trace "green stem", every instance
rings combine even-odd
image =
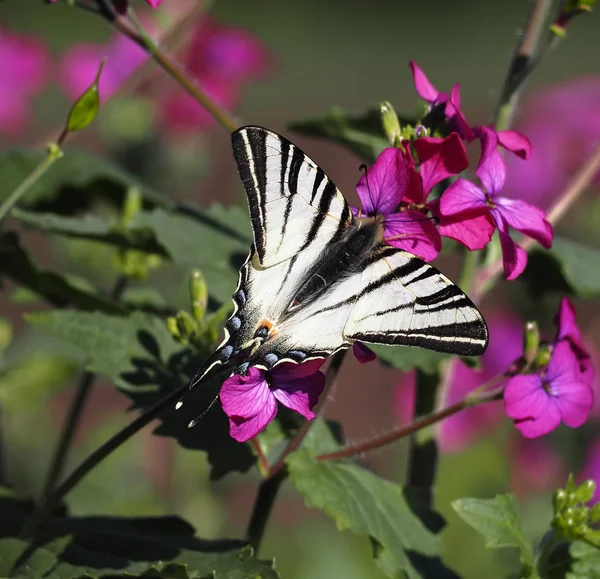
[[[276,474],[262,481],[259,486],[253,509],[246,532],[246,540],[255,551],[257,553],[260,547],[271,511],[274,505],[277,495],[282,483],[287,477],[287,472],[284,470],[279,470]]]
[[[43,502],[50,496],[62,474],[68,454],[72,444],[75,433],[81,417],[82,412],[97,375],[86,370],[82,375],[76,390],[76,394],[71,404],[53,456],[49,470],[43,488],[41,496]],[[124,276],[119,276],[116,281],[110,295],[112,300],[118,300],[126,288],[128,279]]]
[[[53,143],[48,146],[48,152],[46,156],[34,169],[29,175],[13,192],[4,202],[0,207],[0,224],[10,211],[21,198],[43,175],[55,162],[63,156],[63,152],[58,145]]]
[[[191,96],[214,117],[217,122],[229,133],[235,131],[240,125],[239,121],[213,100],[202,90],[168,54],[164,52],[161,48],[139,24],[139,28],[144,32],[139,32],[132,27],[126,19],[117,15],[114,19],[110,20],[112,25],[120,32],[145,49],[160,66]]]

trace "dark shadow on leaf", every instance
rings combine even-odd
[[[439,534],[446,524],[444,518],[438,513],[434,511],[428,505],[426,489],[404,487],[403,492],[406,502],[412,512],[423,524],[429,531],[435,534]]]
[[[436,557],[430,557],[418,552],[408,550],[406,553],[407,557],[423,579],[460,579],[460,576],[444,565],[440,558]]]
[[[198,206],[187,204],[178,204],[175,208],[175,212],[191,217],[195,220],[215,230],[243,243],[248,243],[249,239],[234,229],[229,227],[207,215],[203,209]]]
[[[229,423],[219,401],[214,404],[194,428],[188,428],[189,422],[208,408],[218,394],[221,385],[227,374],[221,372],[198,386],[186,396],[183,406],[178,411],[174,408],[168,409],[159,416],[160,424],[154,431],[155,435],[175,438],[184,448],[206,451],[212,468],[210,478],[215,480],[232,471],[246,472],[254,463],[255,458],[248,444],[236,442],[229,434]],[[136,370],[124,373],[120,376],[133,387],[124,393],[132,400],[134,407],[145,410],[151,407],[174,390],[188,384],[201,364],[188,347],[174,354],[168,360],[163,360],[159,345],[154,337],[146,331],[139,331],[138,340],[149,356],[134,358],[131,361]],[[150,385],[156,386],[156,390],[148,391]]]

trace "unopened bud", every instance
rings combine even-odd
[[[167,328],[174,339],[179,340],[181,336],[179,330],[177,320],[175,316],[171,316],[167,318]]]
[[[99,90],[98,85],[101,73],[106,59],[102,59],[99,66],[96,76],[92,84],[79,98],[72,107],[68,115],[66,127],[67,131],[77,131],[86,128],[95,119],[100,105],[99,98]]]
[[[593,505],[590,511],[590,522],[593,523],[600,521],[600,503],[595,503],[597,504]]]
[[[592,479],[588,479],[578,486],[575,491],[575,495],[579,503],[586,503],[590,501],[593,497],[595,492],[596,487],[596,483]]]
[[[126,191],[122,213],[122,222],[126,225],[130,223],[136,215],[142,210],[143,204],[143,198],[140,189],[136,187],[129,187]]]
[[[401,132],[399,121],[396,113],[392,105],[387,101],[383,101],[380,105],[381,114],[383,127],[387,137],[391,144],[395,143],[397,137],[400,136]]]
[[[543,344],[538,347],[537,353],[535,357],[535,366],[539,368],[545,368],[549,364],[551,357],[552,353],[548,344]]]
[[[194,337],[197,331],[197,325],[193,317],[187,312],[182,310],[176,315],[177,325],[181,339],[187,342]]]
[[[563,510],[567,503],[567,492],[563,489],[558,489],[554,494],[553,503],[555,514],[559,513]]]
[[[208,297],[206,284],[204,276],[200,270],[194,270],[190,276],[190,280],[189,291],[193,316],[197,322],[202,322],[204,318],[206,311]]]
[[[537,355],[540,341],[540,335],[538,326],[536,322],[530,321],[525,324],[523,335],[523,350],[525,359],[529,365],[535,360]]]

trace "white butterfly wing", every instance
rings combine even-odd
[[[285,138],[264,128],[249,126],[235,131],[232,135],[233,151],[247,196],[254,238],[254,244],[261,264],[266,268],[291,258],[308,248],[315,253],[315,258],[329,244],[342,237],[352,221],[350,209],[336,186],[312,160]]]

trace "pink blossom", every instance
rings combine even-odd
[[[594,377],[594,372],[591,359],[591,355],[583,343],[580,329],[578,327],[576,322],[574,306],[568,298],[562,297],[559,307],[554,319],[554,322],[557,327],[557,335],[555,339],[556,343],[563,340],[567,340],[573,352],[579,363],[582,376],[584,380],[591,383]]]
[[[147,4],[148,4],[153,8],[157,8],[161,4],[162,0],[145,0]]]
[[[47,80],[49,64],[46,48],[37,39],[26,36],[19,36],[0,30],[0,131],[12,135],[16,134],[26,126],[30,113],[29,105],[31,97],[42,90]]]
[[[578,361],[567,341],[560,341],[555,346],[549,363],[543,374],[527,374],[514,376],[507,384],[504,394],[505,408],[507,415],[515,420],[515,425],[526,438],[536,438],[544,435],[555,429],[561,421],[571,428],[579,427],[586,421],[593,404],[593,391],[589,384],[583,380]]]
[[[480,128],[482,151],[476,174],[481,183],[482,188],[465,179],[460,178],[448,187],[442,196],[440,204],[441,214],[445,216],[480,215],[489,215],[493,220],[498,230],[502,249],[504,268],[508,280],[512,280],[519,276],[525,268],[527,260],[527,253],[513,241],[509,234],[509,226],[536,240],[546,249],[552,245],[552,227],[546,219],[543,211],[523,201],[497,195],[503,189],[506,173],[505,163],[498,151],[498,135],[489,128]],[[462,233],[467,237],[462,241],[467,245],[474,242],[470,238],[475,234],[467,230]]]
[[[309,420],[316,417],[312,409],[316,404],[325,384],[325,376],[318,370],[325,360],[320,359],[298,364],[282,364],[267,372],[251,367],[246,375],[233,375],[224,382],[219,395],[223,408],[229,419],[230,435],[239,442],[244,442],[252,438],[262,431],[277,414],[277,401],[297,412]]]
[[[97,73],[101,59],[106,56],[105,64],[99,82],[99,91],[101,99],[108,98],[113,95],[128,77],[149,58],[148,54],[138,45],[123,35],[118,34],[112,37],[108,44],[104,46],[90,43],[80,43],[67,50],[63,56],[60,65],[59,75],[63,89],[72,100],[76,99],[91,85]]]
[[[429,209],[427,198],[433,187],[443,180],[464,170],[468,164],[463,144],[455,132],[445,138],[423,138],[415,140],[413,144],[420,160],[419,172],[416,168],[408,147],[406,151],[395,147],[384,149],[368,172],[362,176],[357,185],[357,191],[363,210],[353,209],[355,215],[380,216],[383,220],[385,241],[390,245],[403,249],[419,256],[426,261],[434,259],[441,249],[441,237],[434,223],[426,216]]]
[[[353,345],[353,353],[356,358],[358,362],[362,364],[370,362],[376,359],[376,354],[369,348],[364,344],[360,342],[355,342]]]

